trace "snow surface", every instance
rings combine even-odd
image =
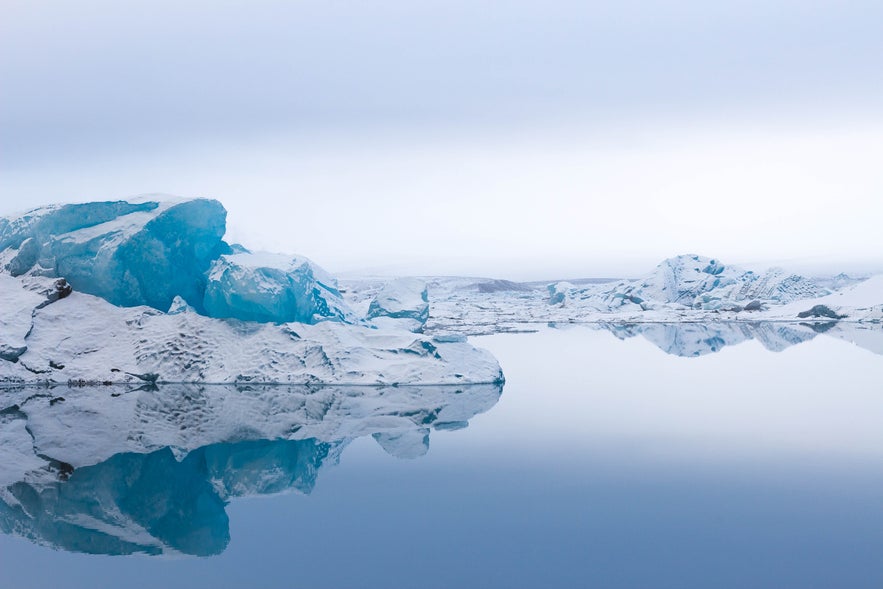
[[[883,275],[875,275],[864,281],[846,286],[840,290],[825,296],[795,302],[777,309],[771,315],[780,318],[785,318],[812,308],[818,305],[826,306],[838,314],[844,315],[843,320],[862,321],[880,321],[883,317]]]
[[[0,274],[0,360],[12,361],[18,358],[28,348],[25,340],[31,331],[33,323],[33,313],[37,306],[45,301],[45,297],[35,292],[23,288],[21,282],[16,279]]]
[[[76,292],[41,309],[27,310],[37,300],[21,285],[9,287],[20,279],[7,278],[0,285],[15,304],[32,323],[24,342],[28,348],[13,362],[0,363],[0,383],[135,382],[143,379],[163,382],[256,383],[416,384],[453,384],[493,382],[503,379],[499,366],[490,354],[467,343],[434,341],[432,337],[401,330],[383,330],[328,321],[314,325],[295,323],[275,324],[215,319],[178,308],[167,314],[148,307],[118,307],[94,296]],[[25,330],[25,322],[19,322],[18,332]]]

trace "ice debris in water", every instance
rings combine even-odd
[[[314,323],[325,320],[348,321],[351,316],[332,278],[319,267],[305,258],[255,253],[222,241],[226,228],[226,210],[218,201],[206,199],[171,199],[55,205],[35,209],[17,217],[0,219],[0,259],[10,275],[65,277],[75,290],[96,295],[118,306],[146,305],[165,312],[178,298],[201,315],[265,322],[299,322]]]

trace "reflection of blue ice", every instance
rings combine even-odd
[[[767,350],[780,351],[790,346],[812,339],[817,334],[811,327],[789,324],[755,323],[684,323],[682,324],[653,324],[609,325],[605,326],[619,338],[631,337],[641,335],[669,354],[680,356],[697,356],[720,351],[724,347],[738,344],[756,338]]]
[[[465,426],[468,419],[496,404],[502,385],[482,385],[469,387],[321,388],[274,387],[237,390],[226,387],[181,386],[130,392],[115,397],[106,389],[20,390],[6,398],[16,401],[0,413],[3,439],[16,447],[34,447],[30,456],[13,456],[0,466],[6,480],[18,478],[0,490],[0,530],[66,550],[99,554],[160,553],[217,554],[225,550],[230,537],[225,506],[229,498],[291,491],[310,493],[323,464],[335,464],[343,448],[355,438],[370,434],[390,455],[411,459],[427,453],[431,428],[447,430]],[[38,463],[36,467],[16,475],[21,463]],[[15,435],[33,437],[24,445]],[[89,464],[91,456],[102,458]]]
[[[765,349],[775,352],[780,352],[792,346],[811,340],[821,333],[852,342],[876,353],[883,353],[883,329],[876,325],[832,322],[804,323],[744,322],[708,322],[704,323],[611,323],[583,324],[590,328],[605,329],[621,340],[641,335],[668,354],[686,357],[693,357],[718,352],[725,347],[756,339]],[[552,328],[568,328],[574,325],[550,323]]]
[[[333,446],[314,440],[262,440],[207,446],[191,452],[179,462],[168,448],[147,454],[121,453],[99,464],[75,470],[66,480],[35,486],[20,482],[8,487],[8,493],[14,501],[0,502],[0,525],[5,533],[21,534],[66,550],[89,553],[112,554],[180,552],[197,555],[217,554],[224,550],[229,540],[228,519],[225,510],[226,499],[243,494],[270,493],[291,489],[308,493],[314,485],[317,472]]]

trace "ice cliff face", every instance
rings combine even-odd
[[[145,305],[165,312],[178,296],[198,312],[209,316],[268,322],[345,320],[348,313],[332,279],[309,260],[251,253],[241,247],[238,254],[222,239],[226,229],[226,211],[218,201],[205,199],[185,200],[177,199],[87,203],[44,207],[13,218],[0,219],[0,263],[11,276],[39,276],[64,277],[77,291],[96,295],[115,305],[131,307]]]
[[[225,231],[226,212],[218,201],[200,200],[189,201],[128,203],[123,201],[46,207],[0,223],[0,248],[17,250],[9,261],[8,270],[11,275],[19,276],[27,273],[44,276],[65,277],[76,290],[98,296],[113,304],[127,306],[146,305],[159,309],[167,309],[177,294],[200,310],[205,286],[204,276],[210,265],[228,247],[221,241]]]

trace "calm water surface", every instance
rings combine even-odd
[[[473,338],[498,356],[508,379],[501,396],[481,390],[468,399],[443,392],[424,409],[382,410],[385,419],[410,419],[390,425],[376,416],[340,417],[335,408],[312,418],[311,427],[327,427],[346,444],[311,438],[297,442],[220,442],[183,456],[160,450],[149,455],[117,455],[58,482],[42,509],[83,515],[93,494],[122,506],[135,501],[145,527],[162,540],[165,554],[116,556],[84,553],[121,551],[119,541],[101,547],[46,514],[40,540],[66,549],[44,547],[13,533],[0,536],[0,587],[604,587],[881,587],[883,578],[883,356],[834,337],[820,336],[775,353],[754,339],[730,346],[710,341],[717,352],[680,358],[656,338],[632,337],[620,341],[603,330],[575,327]],[[130,470],[143,479],[138,498],[119,498],[120,485],[131,490]],[[339,409],[355,397],[344,390],[328,402]],[[367,435],[381,426],[387,435]]]

